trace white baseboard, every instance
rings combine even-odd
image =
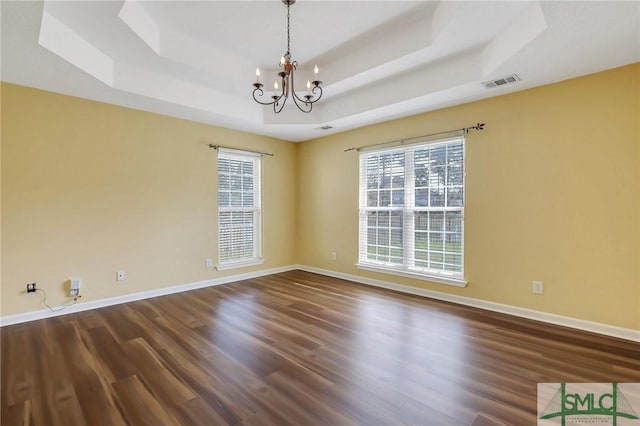
[[[640,342],[640,330],[629,329],[518,307],[415,287],[349,274],[303,265],[289,265],[281,267],[268,269],[168,287],[81,303],[69,307],[61,311],[55,312],[48,310],[42,310],[0,317],[0,327],[63,315],[150,298],[239,281],[298,269],[305,271],[347,280],[359,283],[425,297],[459,304],[558,325],[638,342]]]
[[[74,313],[109,306],[160,296],[183,292],[196,289],[224,284],[273,274],[298,269],[297,264],[281,267],[268,269],[207,280],[140,292],[119,296],[84,302],[73,305],[60,311],[54,312],[50,310],[42,310],[0,317],[0,327],[31,321]]]
[[[640,330],[635,330],[594,322],[564,316],[508,305],[477,299],[430,290],[349,274],[297,264],[297,269],[352,281],[359,283],[435,299],[483,309],[538,321],[572,328],[633,341],[640,342]]]

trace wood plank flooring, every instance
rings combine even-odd
[[[293,271],[250,280],[1,328],[1,425],[24,425],[208,425],[536,425],[536,386],[538,382],[640,382],[640,344],[586,333],[466,307],[405,295],[301,271]]]

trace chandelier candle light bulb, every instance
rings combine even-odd
[[[287,49],[284,55],[281,56],[279,64],[281,71],[277,73],[278,78],[274,84],[274,92],[271,97],[272,101],[266,102],[259,99],[264,95],[263,86],[260,80],[260,70],[256,67],[256,81],[253,85],[254,89],[252,94],[255,101],[262,105],[273,106],[274,113],[281,113],[288,99],[292,99],[296,107],[301,111],[307,113],[311,112],[313,105],[322,97],[323,91],[321,86],[322,81],[318,80],[318,74],[319,70],[317,65],[314,66],[314,81],[307,81],[307,93],[303,96],[299,96],[296,92],[294,86],[294,73],[298,66],[298,62],[292,59],[290,51],[290,9],[291,5],[295,4],[296,0],[281,0],[287,7]]]

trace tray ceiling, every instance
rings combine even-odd
[[[2,80],[33,87],[293,141],[306,140],[378,122],[525,89],[640,61],[640,2],[582,1],[341,1],[299,0],[291,9],[291,53],[300,64],[296,77],[303,87],[316,62],[320,68],[320,79],[324,81],[324,96],[309,115],[290,107],[277,116],[271,109],[256,104],[250,96],[257,66],[261,68],[267,89],[286,46],[286,7],[279,1],[2,1]],[[482,83],[516,73],[521,80],[515,83],[488,89]],[[321,131],[319,127],[331,126],[331,130]]]

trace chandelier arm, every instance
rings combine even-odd
[[[276,106],[278,106],[278,104],[282,99],[282,105],[278,110],[277,112],[280,112],[286,102],[288,97],[286,79],[286,74],[281,72],[281,73],[277,74],[281,77],[281,91],[279,95],[273,95],[272,97],[274,100],[274,111],[276,111]]]
[[[283,110],[284,106],[286,103],[286,96],[285,99],[282,103],[279,104],[278,101],[283,97],[281,94],[280,98],[277,99],[279,100],[274,101],[273,106],[274,113],[279,113]]]
[[[299,98],[295,92],[294,93],[293,100],[295,105],[296,105],[299,110],[305,113],[307,113],[311,112],[312,108],[312,103],[310,102],[306,102],[306,101]],[[304,106],[301,106],[298,102],[298,101],[302,102]],[[308,107],[308,110],[304,108]]]
[[[312,104],[300,98],[295,91],[294,80],[294,72],[297,67],[297,62],[294,62],[295,66],[291,71],[289,75],[290,80],[291,84],[291,92],[294,103],[299,110],[305,113],[311,112]],[[299,101],[304,103],[304,107],[297,102]],[[308,110],[306,109],[308,106]]]
[[[317,85],[312,89],[312,93],[315,95],[316,94],[316,90],[319,90],[319,94],[317,98],[316,99],[312,101],[314,103],[320,100],[323,94],[323,90],[321,86]]]
[[[283,78],[282,76],[283,92],[286,102],[286,99],[288,99],[291,89],[288,83],[290,78],[289,75],[285,75]]]
[[[296,99],[301,102],[306,103],[304,104],[310,103],[312,104],[318,101],[322,97],[322,93],[323,93],[321,86],[317,86],[312,89],[309,93],[313,94],[313,96],[309,95],[305,95],[304,98],[299,97],[296,92],[293,93]],[[319,90],[319,95],[315,95],[317,90]],[[309,96],[309,98],[306,97]]]
[[[271,105],[275,103],[277,101],[275,100],[271,102],[264,102],[260,100],[256,97],[256,92],[258,92],[261,94],[258,96],[262,96],[264,95],[264,91],[260,88],[256,88],[253,92],[253,99],[258,103],[264,105]]]
[[[315,99],[311,99],[311,97],[307,98],[306,96],[311,96],[307,94],[304,99],[300,98],[295,92],[293,93],[294,97],[294,101],[300,110],[304,112],[311,112],[313,104],[320,100],[322,96],[323,92],[321,86],[315,86],[311,91],[312,94],[315,95],[317,90],[320,92]],[[298,101],[304,103],[305,107],[307,104],[309,107],[309,111],[304,110],[298,103]]]
[[[286,100],[282,103],[286,102],[287,96],[286,96],[283,91],[279,96],[272,96],[273,101],[269,102],[264,102],[260,100],[256,97],[256,92],[260,92],[260,96],[263,96],[264,92],[261,88],[257,87],[259,88],[254,89],[253,93],[253,97],[256,102],[260,104],[268,106],[270,105],[274,105],[274,111],[275,109],[275,105],[283,98]],[[281,107],[279,111],[281,111]]]
[[[274,100],[273,105],[274,114],[281,112],[285,105],[288,97],[287,88],[286,73],[280,71],[279,75],[281,79],[281,91],[280,95],[276,98],[274,94],[273,98]],[[283,101],[280,103],[281,99]]]
[[[315,103],[315,100],[305,99],[307,98],[300,98],[294,91],[294,96],[293,98],[295,103],[301,111],[306,112],[310,112],[312,107],[312,104]],[[299,102],[304,103],[305,107],[309,106],[309,111],[307,111],[301,107],[298,103]]]
[[[294,89],[293,92],[293,103],[297,106],[299,110],[305,113],[310,113],[313,108],[313,102],[308,102],[305,100],[300,98]],[[302,102],[304,106],[301,106],[298,102],[298,101]],[[305,108],[309,108],[308,110]]]
[[[282,95],[281,95],[276,98],[271,97],[275,100],[273,100],[270,102],[264,102],[255,97],[257,96],[256,95],[255,92],[259,90],[261,93],[260,97],[261,95],[262,97],[263,91],[259,89],[255,89],[253,93],[253,97],[256,102],[260,104],[268,106],[277,103],[282,97]]]

